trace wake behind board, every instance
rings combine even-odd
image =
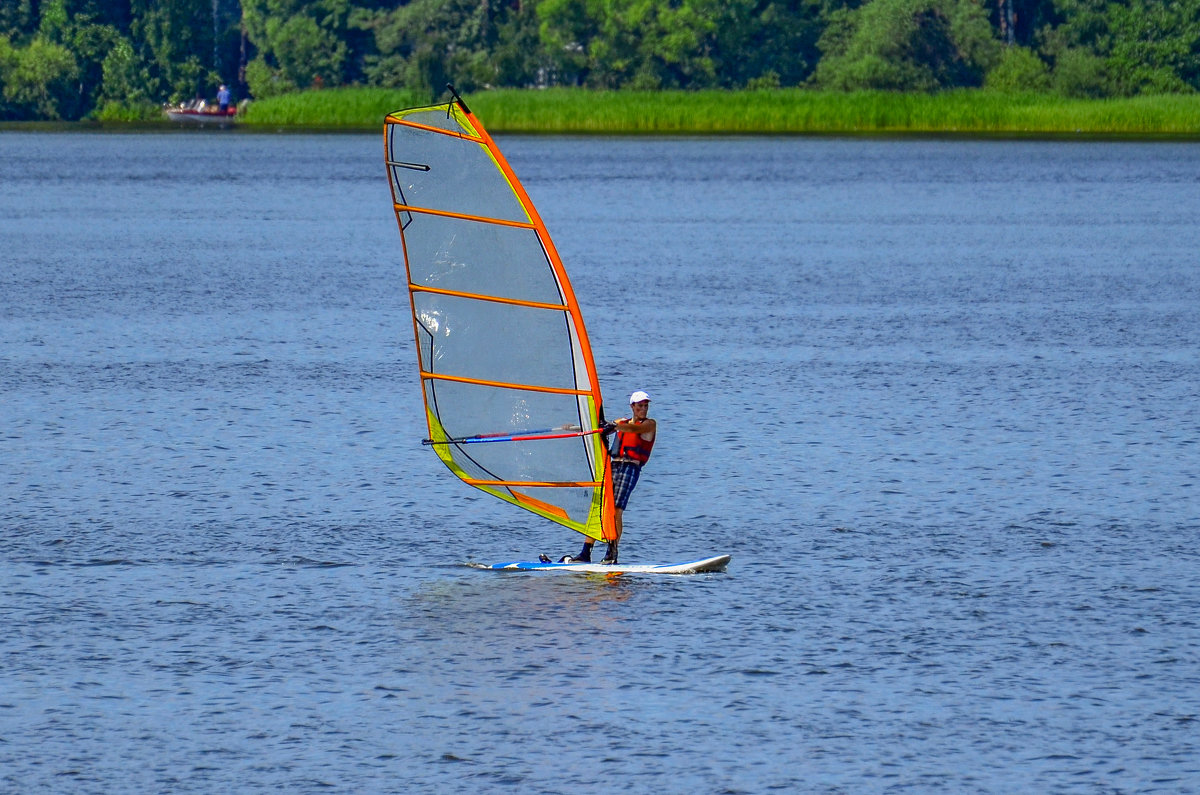
[[[492,570],[565,572],[614,575],[623,574],[692,574],[724,571],[731,558],[729,554],[682,563],[668,564],[613,564],[587,563],[547,563],[536,561],[523,561],[503,562],[490,565],[472,563],[473,567]]]

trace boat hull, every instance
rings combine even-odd
[[[165,111],[168,119],[173,122],[192,124],[210,124],[227,125],[234,122],[236,114],[236,109],[231,109],[223,113],[219,111],[204,111],[188,109],[169,109]]]

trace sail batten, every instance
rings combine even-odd
[[[568,311],[569,307],[564,304],[556,304],[522,300],[482,294],[418,285],[410,285],[410,289],[414,292],[436,293],[436,294],[468,298],[483,301],[508,304],[527,307],[560,311]]]
[[[515,221],[506,219],[477,216],[424,207],[401,204],[395,204],[394,209],[398,212],[409,212],[424,213],[468,221],[496,224],[518,228],[535,229],[535,225],[529,222]]]
[[[402,244],[429,437],[426,441],[450,471],[467,484],[590,537],[611,539],[614,533],[610,465],[604,448],[602,399],[588,338],[573,289],[543,222],[501,151],[461,100],[441,105],[389,113],[385,123],[385,157]],[[572,429],[567,433],[528,432],[529,428]]]
[[[403,116],[397,116],[389,114],[384,123],[394,123],[436,134],[451,136],[467,140],[472,140],[478,142],[482,142],[481,138],[471,133],[462,131],[450,130],[433,125],[413,121]]]
[[[551,394],[566,395],[590,395],[590,390],[575,388],[555,387],[546,385],[510,383],[485,379],[426,372],[422,371],[420,375],[422,379],[448,381],[467,384],[471,384],[518,391],[528,391]]]

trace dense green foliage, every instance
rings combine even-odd
[[[214,96],[218,83],[230,83],[237,98],[269,99],[301,90],[356,85],[432,98],[450,81],[467,93],[487,88],[568,87],[629,91],[802,88],[835,91],[934,92],[979,86],[1002,92],[1043,91],[1066,97],[1093,98],[1190,93],[1200,89],[1200,0],[406,0],[0,0],[0,119],[150,118],[162,104]]]

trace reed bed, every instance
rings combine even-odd
[[[343,129],[381,129],[385,114],[399,108],[425,104],[416,93],[403,89],[356,87],[346,87],[293,93],[254,101],[247,106],[241,121],[248,125],[268,127],[330,128]]]
[[[1200,95],[1169,95],[1097,100],[1078,100],[1043,94],[1008,94],[976,90],[949,91],[937,94],[903,94],[884,92],[833,93],[791,89],[760,91],[590,91],[562,88],[542,90],[503,89],[469,94],[465,99],[492,132],[627,134],[972,133],[1011,134],[1096,134],[1200,136]],[[388,111],[428,102],[408,91],[389,89],[347,88],[293,94],[252,103],[244,118],[247,125],[377,130]]]

